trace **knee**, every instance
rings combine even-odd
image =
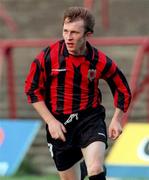
[[[96,175],[102,172],[103,172],[103,166],[101,164],[97,163],[92,163],[94,164],[90,164],[87,168],[88,175],[91,176]]]
[[[70,180],[70,176],[68,175],[63,175],[65,174],[61,175],[60,174],[60,179],[63,180]]]

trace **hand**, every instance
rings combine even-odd
[[[109,126],[109,133],[108,131],[109,135],[109,139],[110,138],[114,140],[116,139],[121,135],[122,131],[122,127],[119,121],[118,121],[114,119],[115,120],[112,120]]]
[[[53,139],[59,139],[65,142],[66,140],[64,133],[66,133],[66,129],[62,123],[55,119],[54,119],[50,120],[50,122],[48,123],[48,127],[50,134]]]
[[[38,101],[40,102],[33,103],[33,106],[35,109],[40,115],[43,119],[48,125],[49,133],[50,133],[52,138],[57,139],[59,139],[63,141],[67,141],[66,140],[64,133],[66,133],[66,130],[63,124],[54,118],[55,117],[51,114],[44,101]]]

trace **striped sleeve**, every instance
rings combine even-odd
[[[27,96],[28,102],[30,103],[34,103],[39,101],[43,101],[44,100],[45,92],[45,86],[44,88],[45,80],[45,74],[44,61],[45,55],[47,52],[49,48],[47,48],[41,52],[35,59],[31,64],[29,72],[25,81],[25,92]]]
[[[131,92],[127,81],[124,75],[121,71],[117,66],[114,61],[113,61],[109,58],[106,55],[105,60],[105,65],[102,72],[102,76],[104,80],[106,80],[110,88],[114,98],[114,103],[115,107],[117,107],[121,109],[122,111],[126,112],[129,106],[131,99]]]

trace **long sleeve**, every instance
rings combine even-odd
[[[124,75],[121,71],[117,66],[114,61],[113,62],[110,58],[106,57],[105,60],[106,63],[105,64],[104,68],[102,72],[102,77],[108,84],[110,88],[114,98],[114,103],[115,107],[117,107],[121,109],[122,111],[126,112],[129,106],[131,99],[131,92],[127,81]]]
[[[49,48],[47,48],[38,55],[32,63],[30,67],[30,68],[29,72],[25,81],[25,92],[27,96],[28,102],[30,103],[34,103],[39,101],[43,101],[45,97],[45,79],[46,77],[44,65],[45,61],[45,54],[47,53],[48,49]]]

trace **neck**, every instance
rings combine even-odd
[[[79,49],[75,50],[77,51],[69,52],[69,53],[73,55],[78,56],[85,55],[87,47],[86,49],[86,42],[84,43],[83,44]]]

